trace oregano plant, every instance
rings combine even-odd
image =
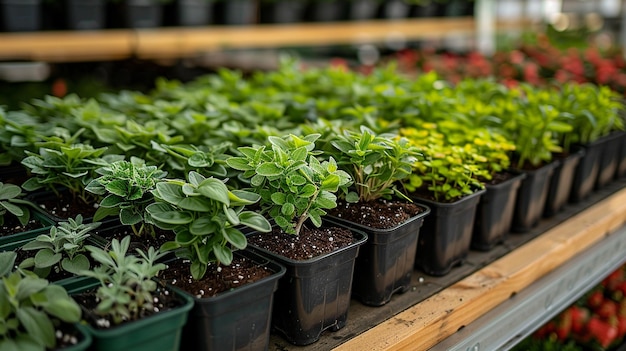
[[[321,162],[316,158],[315,141],[319,138],[320,134],[310,134],[302,137],[291,134],[282,137],[268,136],[269,148],[264,145],[251,147],[242,147],[238,148],[242,155],[227,159],[227,164],[231,167],[242,172],[241,177],[247,180],[254,192],[260,194],[261,198],[260,205],[263,211],[269,215],[281,229],[287,233],[298,235],[308,219],[317,227],[322,226],[322,217],[326,214],[326,210],[337,207],[337,197],[335,193],[341,189],[346,192],[352,181],[350,175],[344,171],[339,169],[336,161],[331,157],[326,161]]]

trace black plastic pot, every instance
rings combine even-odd
[[[177,0],[176,4],[177,24],[181,26],[204,26],[210,24],[213,18],[213,1],[201,0]]]
[[[163,15],[162,6],[158,0],[125,0],[123,8],[125,16],[125,21],[124,26],[130,28],[155,28],[161,26],[163,21]]]
[[[618,161],[618,163],[615,176],[618,179],[623,177],[626,176],[626,132],[620,132],[621,136],[620,141]]]
[[[221,1],[217,2],[216,7],[219,19],[219,23],[227,25],[249,25],[257,23],[257,11],[256,2],[253,0],[229,0],[227,1]]]
[[[188,321],[183,330],[181,350],[235,350],[260,351],[268,349],[272,312],[274,301],[274,292],[276,291],[279,279],[285,274],[286,268],[260,255],[247,250],[237,252],[234,254],[248,258],[261,265],[268,267],[273,274],[258,281],[233,290],[221,293],[214,297],[202,298],[194,297],[194,306],[188,315]]]
[[[106,23],[105,19],[106,15],[106,8],[104,0],[67,0],[66,5],[67,16],[66,20],[68,28],[74,30],[95,30],[104,28]]]
[[[503,241],[511,228],[518,188],[520,187],[522,180],[526,177],[526,173],[514,172],[512,177],[498,184],[485,184],[486,192],[482,195],[478,205],[471,243],[471,248],[483,251],[487,251]]]
[[[302,0],[277,0],[279,1],[266,2],[262,2],[260,14],[262,23],[269,23],[280,24],[301,22],[307,5],[306,1]]]
[[[310,6],[308,10],[309,20],[316,22],[334,22],[342,20],[345,18],[345,3],[341,1],[315,1],[310,4]]]
[[[614,180],[618,164],[619,150],[621,145],[622,135],[620,132],[613,132],[602,139],[604,139],[600,160],[598,174],[595,185],[595,189],[600,189]]]
[[[342,249],[317,257],[308,260],[296,261],[250,244],[249,248],[275,260],[287,269],[285,276],[279,280],[278,288],[275,294],[275,300],[279,302],[274,305],[272,320],[273,330],[295,345],[306,345],[316,342],[319,338],[321,333],[326,330],[336,331],[344,327],[346,323],[351,297],[353,277],[355,262],[360,247],[367,239],[367,235],[359,230],[351,229],[355,238],[354,243]],[[338,225],[330,220],[326,220],[327,225]]]
[[[585,150],[581,147],[573,147],[571,152],[566,156],[555,156],[555,159],[559,161],[559,164],[555,168],[549,182],[547,198],[543,214],[544,217],[550,217],[561,211],[568,201],[572,187],[576,168],[584,154]]]
[[[555,169],[559,163],[558,161],[553,161],[534,170],[525,170],[526,177],[519,186],[515,207],[511,231],[519,233],[527,232],[533,228],[538,224],[542,217],[545,206],[551,177]]]
[[[371,19],[375,18],[380,4],[379,0],[348,0],[347,18],[352,21],[358,21]]]
[[[11,32],[34,31],[40,30],[42,26],[41,23],[41,0],[0,0],[1,11],[2,15],[2,23],[4,23],[4,30]]]
[[[482,189],[451,203],[436,202],[417,197],[413,197],[414,202],[425,204],[431,209],[431,214],[426,217],[419,237],[416,255],[416,266],[429,275],[438,276],[446,275],[455,266],[461,264],[469,252],[476,215],[477,206],[481,197],[486,190]]]
[[[403,0],[389,0],[383,2],[380,7],[380,17],[384,19],[400,19],[407,18],[409,15],[411,10],[411,6]]]
[[[599,174],[600,164],[600,160],[604,151],[605,145],[608,139],[607,137],[602,137],[588,144],[581,145],[585,151],[584,155],[580,160],[576,168],[569,201],[573,203],[577,203],[587,198],[593,191]]]
[[[437,17],[442,15],[443,8],[443,4],[435,2],[429,2],[431,3],[424,4],[412,5],[410,12],[410,17],[423,18]]]
[[[414,269],[415,258],[419,233],[425,217],[430,213],[430,209],[424,205],[419,205],[424,209],[420,214],[393,228],[385,229],[373,228],[339,218],[331,217],[337,222],[349,228],[356,228],[366,233],[368,238],[360,249],[360,253],[356,260],[355,266],[352,296],[356,298],[364,304],[372,306],[380,306],[386,304],[391,298],[394,293],[405,292],[410,288],[411,276]]]

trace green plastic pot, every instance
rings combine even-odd
[[[92,350],[100,351],[119,350],[148,351],[175,351],[180,349],[180,345],[183,326],[186,324],[189,312],[193,306],[194,302],[192,297],[175,288],[171,287],[175,294],[184,301],[183,305],[173,309],[160,312],[145,318],[108,329],[97,329],[86,323],[77,323],[78,327],[90,335],[92,339]],[[70,294],[76,294],[98,286],[99,282],[89,278],[73,288],[66,288]]]

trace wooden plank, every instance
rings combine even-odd
[[[329,23],[309,23],[277,25],[233,26],[214,26],[199,28],[165,28],[153,30],[138,30],[138,39],[137,56],[141,58],[149,58],[190,56],[211,51],[242,48],[267,48],[345,44],[379,43],[388,40],[414,40],[430,38],[440,38],[451,35],[459,34],[474,35],[475,23],[473,17],[460,17],[458,18],[443,18],[411,19],[391,21],[384,20]]]
[[[25,60],[55,62],[69,62],[99,60],[116,60],[131,57],[135,40],[133,31],[123,30],[105,30],[101,31],[59,31],[12,33],[0,33],[0,60]]]
[[[352,350],[426,350],[454,333],[463,326],[468,324],[549,272],[571,259],[621,226],[626,222],[626,189],[622,189],[596,205],[576,215],[498,260],[423,301],[344,343],[334,349],[339,351]]]

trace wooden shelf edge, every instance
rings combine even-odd
[[[626,223],[626,189],[621,189],[597,204],[575,215],[522,246],[438,293],[392,317],[333,349],[339,351],[352,350],[427,350],[453,334],[462,327],[477,319],[523,289],[584,251]]]

